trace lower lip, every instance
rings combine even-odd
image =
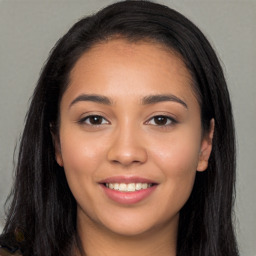
[[[118,203],[123,204],[135,204],[149,197],[154,190],[156,189],[157,185],[155,185],[146,189],[144,189],[132,192],[125,192],[119,191],[112,189],[106,187],[105,185],[101,184],[102,187],[107,196],[112,200]]]

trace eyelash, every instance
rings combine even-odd
[[[157,126],[163,128],[169,127],[174,125],[178,122],[174,118],[166,115],[158,115],[151,117],[147,122],[146,120],[146,124],[150,124],[150,121],[154,120],[154,124],[152,124],[150,125]],[[91,126],[96,126],[94,127],[100,126],[106,124],[110,124],[110,122],[102,116],[100,115],[91,115],[84,117],[78,121],[79,124],[83,124]],[[160,118],[166,122],[163,124],[157,124],[156,122],[156,118]],[[94,120],[90,120],[92,118],[96,119],[96,118],[101,121],[99,124],[93,124],[92,121]],[[87,123],[87,122],[89,119],[90,121],[90,123]],[[101,122],[104,121],[104,123]]]

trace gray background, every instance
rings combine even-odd
[[[238,178],[237,182],[236,221],[237,232],[241,255],[246,256],[256,256],[256,184],[256,155],[256,60],[256,1],[219,1],[207,0],[203,1],[191,0],[162,1],[156,1],[163,3],[179,11],[195,22],[206,35],[217,51],[222,63],[228,83],[233,104],[237,138],[238,154]],[[39,76],[40,70],[47,57],[50,50],[58,39],[62,36],[73,23],[83,16],[96,11],[106,5],[115,1],[107,0],[61,1],[54,0],[50,1],[36,0],[31,1],[21,0],[0,0],[0,174],[0,233],[4,222],[4,202],[11,188],[13,172],[13,152],[24,124],[24,118],[33,89]]]

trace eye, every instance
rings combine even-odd
[[[178,122],[177,121],[171,117],[162,115],[160,115],[152,117],[148,122],[147,120],[147,124],[149,124],[157,126],[169,126],[174,124]]]
[[[109,122],[103,117],[99,115],[89,115],[91,116],[87,116],[81,119],[79,122],[80,123],[93,126],[97,126],[105,124],[109,124]]]

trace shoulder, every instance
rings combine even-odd
[[[5,247],[1,247],[0,245],[0,256],[22,256],[22,255],[19,250],[18,252],[17,250],[14,252],[13,252],[7,248]]]

